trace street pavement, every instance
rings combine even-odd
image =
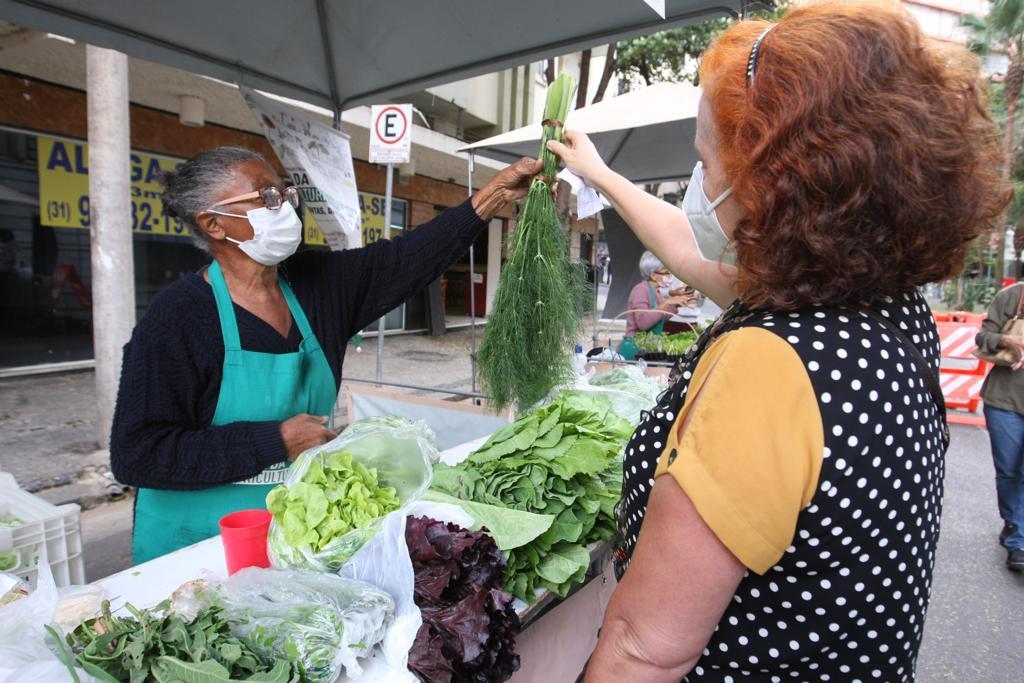
[[[991,683],[1019,683],[1024,680],[1024,575],[1011,573],[1004,566],[1005,554],[995,540],[1001,525],[996,510],[992,464],[986,431],[975,428],[954,426],[947,460],[946,497],[931,603],[918,665],[918,682],[973,681]],[[96,451],[93,379],[91,372],[0,381],[0,469],[13,472],[23,486],[50,491],[54,485],[72,483],[104,467],[105,453]],[[465,390],[470,387],[469,332],[460,330],[435,339],[423,335],[385,337],[385,380]],[[82,524],[87,578],[95,579],[130,566],[131,498],[102,504],[82,512]],[[374,379],[376,367],[376,339],[367,338],[362,353],[348,352],[344,376]]]
[[[1002,525],[997,511],[993,467],[987,432],[980,428],[952,426],[951,447],[947,453],[944,510],[930,605],[918,667],[918,682],[925,683],[948,681],[998,683],[1021,683],[1024,679],[1024,574],[1011,572],[1005,568],[1006,552],[998,545],[997,537]]]

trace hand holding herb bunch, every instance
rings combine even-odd
[[[489,220],[497,213],[509,204],[526,196],[534,177],[542,171],[544,167],[542,160],[525,157],[506,167],[491,179],[481,190],[474,194],[471,201],[474,210],[481,219]]]

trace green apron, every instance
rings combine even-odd
[[[636,345],[633,337],[627,337],[623,339],[618,348],[618,353],[626,360],[635,360],[640,351]],[[660,335],[663,333],[665,324],[667,318],[663,317],[658,323],[647,331],[653,334]],[[648,281],[648,286],[650,297],[650,308],[657,308],[655,292],[653,287]]]
[[[274,354],[242,350],[233,304],[219,264],[215,260],[208,270],[217,305],[225,349],[222,380],[212,426],[238,422],[282,421],[301,413],[331,416],[337,396],[337,389],[333,373],[323,352],[289,286],[279,275],[278,281],[295,323],[303,335],[298,352]],[[237,510],[265,508],[266,493],[284,480],[290,463],[286,460],[240,482],[199,490],[184,491],[140,488],[137,495],[132,551],[134,563],[138,564],[218,534],[220,517]]]

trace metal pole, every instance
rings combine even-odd
[[[129,341],[135,322],[135,294],[130,181],[130,129],[127,57],[124,53],[88,45],[86,49],[90,217],[90,235],[93,330],[98,417],[98,439],[102,448],[107,448],[118,388],[123,346]]]
[[[387,178],[386,176],[385,215],[385,219],[384,238],[390,238],[393,183],[393,163],[388,163],[386,167]],[[383,376],[384,333],[386,313],[378,320],[377,341],[377,359],[376,378],[378,382],[382,382]]]
[[[474,241],[469,250],[469,268],[470,272],[469,283],[469,292],[471,315],[470,335],[471,339],[471,389],[474,394],[477,390],[476,344],[475,327],[476,322],[475,309],[475,262]],[[474,151],[470,151],[468,158],[468,176],[467,185],[469,198],[473,196],[473,176],[475,161]]]
[[[598,309],[600,278],[598,267],[598,245],[600,230],[601,220],[599,212],[597,218],[593,238],[591,253],[592,265],[592,271],[594,279],[593,296],[594,294],[593,311],[593,321],[592,348],[596,348],[599,344],[599,340],[598,323],[600,315]]]

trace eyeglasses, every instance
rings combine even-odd
[[[293,186],[286,187],[283,193],[274,185],[247,193],[227,198],[211,206],[206,212],[217,213],[222,215],[235,216],[237,215],[215,210],[217,207],[258,198],[262,200],[267,209],[276,210],[281,208],[286,200],[297,211],[300,207],[300,195],[297,187]]]

